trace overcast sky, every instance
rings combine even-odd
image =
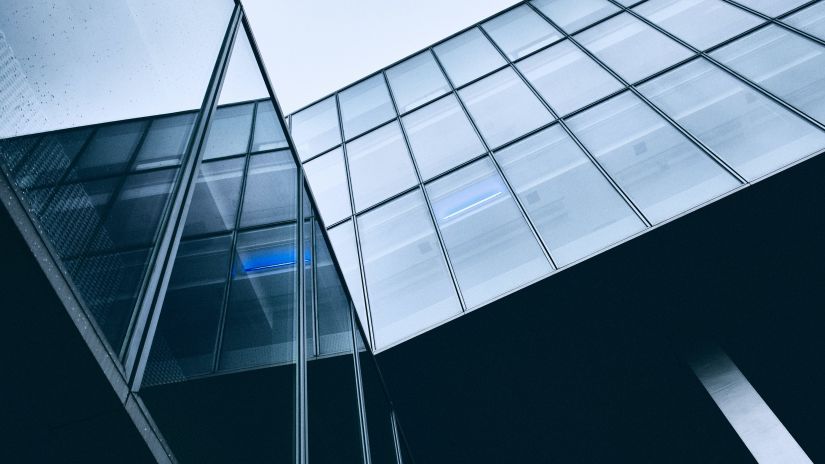
[[[289,113],[319,98],[517,2],[513,0],[322,0],[302,1],[244,0],[244,5],[283,111]]]

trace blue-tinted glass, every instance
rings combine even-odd
[[[507,292],[549,273],[552,269],[504,183],[489,159],[483,159],[435,181],[427,186],[436,218],[461,291],[468,308],[474,308]]]
[[[209,132],[207,136],[204,160],[245,153],[249,142],[254,104],[249,104],[221,107],[216,110],[210,125]]]
[[[243,173],[244,163],[243,157],[234,159],[215,161],[201,164],[195,189],[184,228],[184,236],[230,230],[234,228],[240,194],[240,190]]]
[[[89,245],[91,240],[105,217],[107,208],[111,203],[122,179],[118,177],[63,185],[56,188],[53,198],[40,219],[52,241],[52,245],[60,256],[66,257],[82,253]]]
[[[402,113],[427,102],[450,91],[450,87],[434,58],[430,52],[425,51],[387,70],[387,75],[398,109]]]
[[[737,0],[739,3],[769,16],[777,16],[808,2],[810,0]]]
[[[92,138],[75,165],[71,178],[88,178],[120,174],[126,171],[146,127],[147,123],[143,121],[137,121],[103,126],[97,129]]]
[[[825,2],[818,2],[791,15],[783,19],[784,22],[819,38],[825,40]]]
[[[352,338],[350,318],[350,304],[343,287],[344,284],[339,277],[328,246],[323,237],[321,230],[316,223],[315,228],[315,247],[317,298],[318,330],[320,354],[325,354],[346,352],[352,350]]]
[[[572,33],[597,21],[619,10],[619,8],[605,0],[534,0],[533,4],[560,27],[569,33]]]
[[[287,150],[250,156],[241,222],[241,227],[245,227],[294,219],[296,215],[297,173],[291,152]]]
[[[473,28],[435,47],[435,52],[454,86],[458,87],[493,70],[507,63],[495,48],[477,28]]]
[[[196,115],[194,112],[185,114],[159,118],[152,120],[149,130],[137,156],[135,163],[135,169],[146,169],[178,164],[187,147],[193,127]]]
[[[346,284],[363,327],[368,327],[364,294],[362,287],[362,280],[353,223],[349,221],[329,230],[328,235],[337,260],[345,279]]]
[[[14,180],[21,188],[28,189],[45,186],[58,181],[61,176],[65,174],[70,164],[80,153],[93,131],[90,127],[44,135],[43,137],[20,138],[3,141],[0,150],[3,155],[4,162],[12,171],[12,166],[17,166],[13,171]],[[30,199],[30,205],[39,210],[40,204]]]
[[[341,139],[336,102],[334,97],[330,97],[307,108],[291,116],[291,135],[301,160],[305,160],[341,143]]]
[[[512,60],[516,60],[532,52],[561,38],[561,34],[557,31],[547,22],[526,5],[522,5],[486,22],[482,26],[506,55]]]
[[[384,79],[383,75],[379,74],[343,91],[338,95],[341,108],[341,115],[345,136],[348,140],[396,116]]]
[[[731,190],[739,185],[736,180],[661,117],[631,93],[627,92],[592,108],[568,120],[568,125],[651,222],[658,223]]]
[[[581,150],[560,126],[556,125],[515,144],[495,154],[507,179],[547,245],[557,265],[562,266],[577,260],[644,229],[644,224]]]
[[[278,118],[272,101],[268,100],[258,103],[256,112],[255,127],[253,136],[252,149],[253,152],[287,147],[288,145],[283,129],[282,123]]]
[[[657,105],[716,153],[749,181],[762,176],[820,150],[825,146],[825,133],[760,94],[740,81],[704,60],[695,60],[661,76],[640,87],[641,91]]]
[[[342,150],[338,148],[306,163],[304,167],[307,180],[310,186],[325,224],[331,225],[352,215],[350,200],[349,188],[347,183],[346,172]]]

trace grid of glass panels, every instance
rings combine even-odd
[[[822,20],[825,2],[760,2],[716,0],[587,0],[535,0],[523,2],[338,93],[339,105],[357,105],[350,97],[364,87],[376,88],[361,104],[379,114],[353,142],[373,135],[393,154],[364,163],[363,148],[339,142],[304,162],[311,188],[329,196],[329,211],[320,211],[331,236],[352,293],[365,297],[358,313],[371,324],[379,351],[453,315],[456,309],[444,309],[426,323],[389,328],[385,318],[415,317],[413,309],[387,306],[385,295],[413,283],[437,296],[454,291],[464,312],[739,188],[759,178],[825,149],[822,83],[825,78]],[[376,278],[376,260],[400,252],[373,231],[400,210],[411,210],[413,201],[421,229],[415,243],[440,246],[446,265],[439,277],[417,281],[398,268],[383,279]],[[478,250],[486,231],[501,228],[514,237],[486,252]],[[485,219],[463,229],[458,218],[466,214]],[[331,97],[296,113],[300,117],[323,103],[334,116]],[[486,261],[502,249],[521,259]],[[299,117],[293,120],[292,133],[306,131]],[[370,191],[367,203],[349,199]],[[341,123],[330,118],[329,126],[341,131]],[[703,59],[696,50],[706,51],[712,60]],[[535,261],[535,268],[523,273],[524,266]],[[383,91],[385,81],[389,89],[389,105]],[[393,186],[376,190],[379,183]]]

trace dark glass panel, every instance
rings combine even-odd
[[[288,150],[268,153],[251,156],[241,219],[241,227],[246,227],[295,219],[296,213],[296,179],[297,175],[293,158]]]
[[[146,121],[134,121],[102,126],[97,129],[88,145],[81,155],[70,175],[72,179],[97,177],[120,174],[126,171],[147,125]]]
[[[317,303],[319,347],[321,355],[342,352],[351,349],[351,324],[349,316],[349,303],[333,261],[328,247],[323,238],[320,227],[316,224],[315,246]]]
[[[288,147],[287,141],[283,131],[283,127],[277,116],[273,103],[269,100],[258,103],[255,124],[255,126],[251,151],[261,151]]]
[[[359,356],[361,368],[365,407],[369,437],[369,442],[372,462],[379,463],[396,463],[396,457],[391,418],[391,406],[386,396],[377,366],[371,353],[359,346]]]
[[[174,165],[178,164],[186,150],[195,121],[196,113],[183,114],[165,117],[153,120],[135,161],[135,169],[146,169]]]
[[[201,165],[194,193],[184,228],[184,236],[230,230],[234,228],[240,197],[240,191],[245,161],[244,157],[210,162]]]

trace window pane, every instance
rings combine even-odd
[[[551,268],[540,247],[503,182],[489,159],[483,159],[433,182],[426,187],[432,200],[434,212],[461,290],[468,308],[476,307],[514,288],[527,283],[550,272]]]
[[[473,28],[435,47],[436,54],[454,86],[458,87],[495,69],[506,64],[506,62],[495,48],[477,28]]]
[[[130,122],[99,127],[78,160],[70,177],[72,179],[85,179],[104,176],[121,174],[128,169],[129,162],[134,154],[140,140],[147,125],[144,121]]]
[[[547,22],[526,5],[522,5],[486,22],[482,26],[502,50],[511,60],[515,60],[561,38],[561,34],[557,31]]]
[[[533,4],[555,23],[570,34],[601,19],[619,10],[617,7],[605,0],[534,0]]]
[[[422,177],[427,179],[485,152],[484,147],[454,95],[449,95],[404,117],[403,123]]]
[[[658,223],[737,187],[739,183],[703,152],[639,99],[628,92],[584,112],[568,121],[569,126],[619,185],[642,211],[652,223]]]
[[[273,103],[269,100],[263,102],[259,102],[257,108],[255,125],[252,148],[253,152],[280,148],[284,148],[288,146],[281,121],[279,121]]]
[[[196,115],[195,113],[186,114],[154,119],[151,123],[148,133],[140,149],[135,164],[135,169],[144,169],[175,165],[179,163],[186,150],[193,127]]]
[[[637,6],[634,10],[644,17],[697,48],[703,50],[717,44],[761,23],[762,19],[743,10],[719,0],[651,0]]]
[[[334,146],[341,143],[341,136],[338,121],[337,109],[334,97],[330,97],[291,116],[291,135],[301,160],[305,160]]]
[[[821,122],[825,122],[825,47],[803,37],[771,24],[710,54],[720,61]]]
[[[579,34],[575,38],[628,82],[633,83],[682,60],[691,55],[689,50],[651,27],[625,13],[610,19]]]
[[[387,70],[387,75],[398,109],[402,113],[422,104],[450,91],[450,87],[444,76],[430,52],[425,51]]]
[[[799,6],[808,2],[810,0],[738,0],[739,3],[769,16],[777,16]]]
[[[217,108],[210,126],[204,155],[204,159],[210,159],[239,154],[247,152],[252,122],[253,104],[246,104]]]
[[[230,230],[234,228],[240,195],[240,190],[245,160],[241,158],[227,160],[215,161],[201,164],[195,189],[189,209],[183,234],[186,236]]]
[[[347,144],[347,150],[355,207],[359,211],[402,191],[416,184],[417,180],[407,148],[404,141],[397,122],[389,124]]]
[[[551,115],[513,70],[508,68],[498,72],[460,91],[460,95],[478,128],[490,147],[494,148],[515,138],[552,121]]]
[[[329,230],[328,235],[337,260],[345,279],[348,289],[361,322],[364,327],[368,327],[361,274],[354,231],[352,222],[347,222]]]
[[[516,64],[519,69],[554,110],[561,116],[586,105],[622,88],[618,81],[569,41],[564,41]]]
[[[297,173],[292,155],[288,149],[276,152],[254,155],[250,158],[241,220],[240,227],[246,227],[282,221],[295,220],[296,214]]]
[[[644,229],[644,224],[581,150],[560,126],[556,125],[494,154],[507,178],[548,247],[557,265],[561,267]]]
[[[348,140],[396,116],[383,76],[379,74],[343,91],[338,95],[341,107],[341,114],[345,136]]]
[[[346,178],[346,174],[342,150],[338,148],[305,164],[304,169],[318,207],[325,224],[333,224],[352,215],[350,201],[350,196]]]
[[[783,19],[784,22],[819,38],[825,40],[825,2],[819,2]]]
[[[818,129],[784,109],[736,79],[704,60],[697,60],[678,68],[640,87],[645,95],[704,143],[747,179],[752,180],[815,152],[825,146],[825,135]]]
[[[328,247],[324,240],[321,230],[316,221],[315,226],[315,255],[317,270],[316,269],[318,327],[320,354],[351,352],[352,348],[352,338],[350,318],[350,304],[343,288],[344,283],[340,280]]]
[[[409,336],[461,312],[461,307],[421,191],[416,190],[374,210],[358,218],[359,229],[376,344],[379,348]]]

